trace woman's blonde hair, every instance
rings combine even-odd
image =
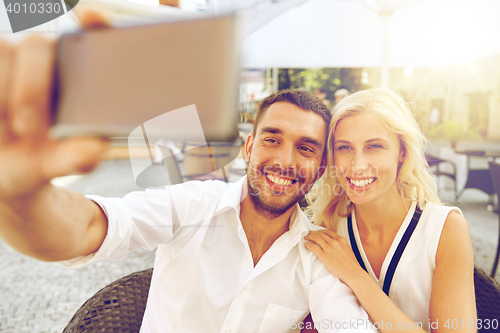
[[[309,206],[306,211],[314,223],[336,231],[338,221],[352,212],[353,206],[337,179],[333,159],[334,148],[333,139],[333,134],[339,121],[345,118],[364,112],[370,112],[376,115],[384,126],[390,131],[396,134],[399,139],[401,148],[404,152],[405,158],[399,169],[396,180],[398,190],[403,198],[418,201],[418,205],[423,209],[425,202],[429,201],[441,204],[437,194],[436,183],[427,170],[428,165],[425,158],[424,147],[426,140],[407,104],[397,93],[386,89],[377,88],[361,91],[347,97],[340,101],[332,111],[333,115],[330,125],[327,143],[327,164],[325,173],[306,196]]]

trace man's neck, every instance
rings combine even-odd
[[[249,195],[245,195],[244,199],[241,201],[240,210],[240,219],[248,241],[255,267],[259,260],[278,238],[287,231],[289,230],[289,224],[290,218],[296,206],[292,207],[283,214],[277,217],[266,216],[258,212],[254,206]]]

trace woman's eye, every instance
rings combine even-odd
[[[350,149],[350,147],[345,145],[341,146],[338,146],[336,150],[346,150]]]
[[[378,144],[373,144],[367,147],[370,149],[384,148],[381,146],[383,145]]]

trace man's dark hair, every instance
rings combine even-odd
[[[255,138],[258,125],[264,114],[271,105],[278,102],[287,102],[293,104],[306,111],[311,111],[322,117],[325,123],[327,132],[331,118],[331,113],[327,106],[317,97],[301,90],[282,90],[267,97],[263,100],[256,114],[255,122],[253,131],[253,135]]]

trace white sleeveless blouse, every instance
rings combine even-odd
[[[416,323],[421,323],[424,330],[430,332],[429,323],[429,308],[433,274],[435,269],[435,258],[442,230],[448,215],[453,209],[462,215],[461,209],[454,207],[441,206],[434,203],[427,203],[422,213],[419,221],[403,253],[395,271],[388,295],[398,308]],[[414,201],[390,248],[381,268],[380,279],[376,277],[363,249],[360,239],[354,212],[352,214],[353,233],[361,256],[370,276],[375,280],[382,290],[384,281],[391,260],[413,216],[417,202]],[[337,233],[350,243],[347,222],[347,218],[342,218],[339,223]]]

